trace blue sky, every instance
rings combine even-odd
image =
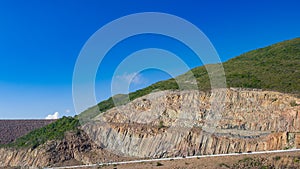
[[[218,52],[222,62],[250,50],[262,47],[285,40],[300,36],[299,8],[300,4],[299,0],[273,1],[269,0],[239,1],[228,0],[210,1],[182,0],[164,1],[158,0],[128,1],[124,0],[94,1],[88,0],[84,1],[58,0],[31,1],[3,0],[0,4],[0,119],[23,118],[43,118],[58,111],[61,115],[75,115],[72,99],[72,76],[75,63],[81,49],[90,36],[100,28],[114,19],[130,14],[140,12],[162,12],[176,15],[189,21],[201,29],[211,41]],[[97,99],[100,101],[110,96],[110,79],[116,66],[130,53],[144,48],[154,47],[172,51],[178,55],[191,67],[197,67],[202,63],[195,60],[192,52],[182,44],[169,38],[155,35],[141,35],[126,39],[112,49],[107,55],[103,61],[101,69],[98,74],[96,84]],[[146,86],[152,83],[170,77],[166,73],[156,70],[143,71],[139,78],[140,82],[132,85],[132,90]]]

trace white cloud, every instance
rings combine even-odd
[[[141,84],[145,83],[145,79],[139,74],[135,72],[131,73],[128,73],[126,72],[121,75],[116,76],[117,79],[129,84],[130,83],[137,85],[137,84]]]
[[[70,109],[66,109],[65,111],[66,113],[70,113],[71,112]]]
[[[60,113],[56,112],[52,115],[53,114],[48,115],[45,119],[58,119],[59,114]]]
[[[135,90],[141,86],[147,83],[147,79],[145,78],[140,74],[135,72],[131,73],[129,73],[125,72],[125,73],[117,75],[114,76],[112,82],[111,86],[112,88],[112,95],[121,94],[128,94],[131,86],[131,90]]]

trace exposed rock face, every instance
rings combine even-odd
[[[128,156],[140,158],[149,157],[153,158],[162,157],[239,152],[272,150],[299,147],[300,141],[300,114],[300,99],[287,94],[267,91],[232,89],[223,89],[213,93],[208,93],[193,91],[160,91],[137,99],[125,105],[113,108],[98,116],[92,121],[80,127],[87,134],[68,133],[63,140],[48,142],[33,150],[29,149],[17,150],[1,148],[0,153],[0,166],[49,166],[69,163],[76,164],[96,163],[113,159],[121,160]]]
[[[299,138],[298,134],[300,127],[299,106],[292,106],[290,103],[295,101],[299,103],[299,99],[287,94],[275,92],[254,90],[227,89],[223,92],[208,93],[192,91],[163,91],[151,94],[133,101],[125,105],[111,109],[95,118],[93,123],[86,124],[83,128],[96,143],[110,151],[120,155],[140,157],[160,157],[190,155],[203,154],[212,154],[236,152],[257,151],[281,149],[295,147],[298,145]],[[218,94],[220,97],[213,96]]]
[[[50,141],[42,145],[35,149],[17,149],[19,150],[4,148],[0,148],[0,166],[31,166],[36,167],[55,166],[71,164],[72,165],[81,164],[85,164],[101,162],[107,161],[107,159],[113,160],[115,159],[122,160],[123,158],[106,151],[99,147],[90,140],[84,132],[76,133],[71,132],[66,134],[65,138],[62,140],[54,141]]]
[[[40,128],[49,124],[55,121],[56,120],[0,120],[0,144],[6,144],[12,142],[16,139],[26,134],[35,129]]]

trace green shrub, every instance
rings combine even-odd
[[[156,166],[163,166],[163,164],[159,162],[157,162]]]
[[[299,157],[295,157],[294,160],[295,164],[296,163],[300,162],[300,161]]]
[[[160,129],[166,126],[163,125],[165,124],[163,123],[165,122],[161,121],[160,120],[158,128]]]
[[[282,158],[279,156],[275,156],[273,159],[276,161],[280,160]]]
[[[230,168],[230,166],[224,163],[220,163],[219,166],[222,167]]]
[[[298,105],[295,100],[294,100],[290,102],[290,105],[293,107],[298,106]]]

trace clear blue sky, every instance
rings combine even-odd
[[[84,44],[91,35],[105,24],[124,15],[140,12],[164,12],[179,16],[198,26],[209,38],[219,53],[221,60],[225,61],[244,52],[300,36],[300,13],[299,9],[300,1],[296,0],[275,1],[271,0],[236,1],[230,0],[226,1],[178,0],[167,1],[157,0],[146,0],[142,1],[124,0],[95,1],[87,0],[83,1],[65,0],[32,0],[28,1],[14,0],[1,0],[0,5],[0,118],[43,118],[58,111],[61,115],[75,115],[72,100],[72,75],[77,56]],[[144,35],[130,38],[119,44],[110,52],[103,62],[105,73],[98,76],[96,92],[103,93],[97,97],[100,101],[110,96],[109,88],[112,71],[122,59],[110,59],[109,55],[117,55],[121,58],[136,50],[148,47],[156,47],[170,50],[179,55],[186,61],[189,66],[194,67],[202,64],[188,59],[192,54],[181,44],[168,38],[151,35]],[[151,70],[143,73],[144,83],[134,86],[132,90],[148,85],[158,80],[165,79],[168,75],[159,71]],[[141,39],[149,39],[140,43]]]

